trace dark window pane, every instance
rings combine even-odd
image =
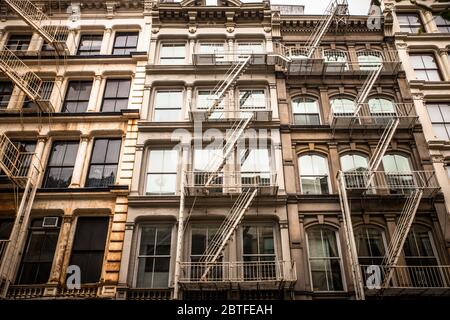
[[[103,36],[101,35],[82,35],[80,39],[80,42],[77,55],[78,54],[83,56],[96,55],[100,54],[101,45]]]
[[[13,227],[14,221],[13,219],[1,219],[0,222],[0,240],[8,240]]]
[[[129,93],[130,91],[131,81],[127,79],[109,79],[106,85],[104,94],[102,107],[102,111],[107,112],[118,112],[123,109],[127,109]]]
[[[88,177],[86,184],[86,187],[106,187],[115,183],[118,163],[119,159],[121,143],[121,139],[97,139],[94,145]]]
[[[102,163],[105,161],[105,157],[108,145],[108,140],[106,139],[96,139],[94,145],[91,162],[94,163]]]
[[[114,43],[113,54],[116,55],[130,54],[132,51],[136,51],[137,46],[138,34],[137,32],[117,32],[116,35],[115,41]]]
[[[69,81],[68,87],[62,110],[62,112],[86,112],[92,88],[92,81]]]
[[[52,147],[52,151],[47,169],[44,180],[43,188],[61,188],[68,187],[70,183],[78,149],[78,142],[55,142]]]
[[[7,108],[9,102],[12,94],[13,86],[11,82],[7,81],[1,81],[0,84],[0,108]]]

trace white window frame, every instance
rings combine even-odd
[[[162,65],[176,65],[185,64],[186,62],[186,43],[184,42],[162,42],[159,47],[159,64]],[[184,48],[184,52],[183,61],[181,61],[181,55],[180,57],[172,56],[163,56],[163,51],[165,47],[182,47]],[[176,62],[171,62],[173,61],[178,61]]]

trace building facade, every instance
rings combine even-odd
[[[437,127],[440,139],[445,131],[445,81],[434,82],[435,68],[419,70],[429,81],[415,81],[401,41],[421,41],[427,50],[447,49],[442,32],[434,36],[442,42],[435,48],[425,36],[397,33],[396,11],[409,11],[386,5],[381,29],[368,28],[366,16],[350,16],[346,0],[332,0],[323,17],[303,15],[303,6],[271,6],[269,1],[249,3],[236,0],[133,1],[99,2],[44,1],[37,6],[29,1],[3,0],[0,27],[0,164],[1,174],[0,237],[0,297],[9,299],[92,298],[140,300],[195,299],[361,299],[384,295],[448,295],[450,279],[448,206],[445,143],[430,136]],[[420,98],[443,117],[437,125],[427,122]],[[446,57],[440,60],[442,81],[449,72]],[[47,16],[41,22],[31,13],[42,12]]]

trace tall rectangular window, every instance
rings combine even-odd
[[[199,48],[199,53],[202,54],[208,54],[215,55],[215,61],[224,61],[225,59],[225,47],[223,43],[218,43],[206,42],[204,43],[200,43]]]
[[[427,104],[427,109],[431,120],[434,133],[437,138],[444,140],[450,140],[450,104]]]
[[[265,91],[260,89],[248,89],[246,90],[240,90],[239,93],[239,102],[240,110],[266,109],[266,102]]]
[[[186,53],[185,44],[181,43],[175,44],[169,43],[165,43],[167,44],[162,44],[160,48],[160,64],[169,65],[184,64],[185,62],[185,57]]]
[[[169,276],[171,252],[171,239],[172,227],[167,225],[143,225],[141,229],[139,249],[138,258],[137,287],[142,288],[167,288],[169,284]]]
[[[112,55],[127,55],[134,51],[136,51],[137,47],[138,37],[138,32],[117,32],[115,38]]]
[[[193,225],[191,231],[191,240],[190,261],[192,264],[190,272],[190,279],[200,279],[206,270],[206,266],[201,260],[205,252],[210,245],[212,245],[212,242],[218,230],[218,227],[214,225]],[[222,279],[222,267],[219,262],[223,260],[223,256],[220,256],[217,261],[219,265],[212,265],[208,273],[208,278],[212,280],[218,280]]]
[[[439,15],[435,15],[434,18],[434,20],[438,29],[440,33],[449,33],[450,31],[450,21],[445,19]]]
[[[151,150],[149,153],[147,176],[146,193],[152,195],[174,195],[176,191],[176,182],[178,163],[178,150],[166,149],[164,150]]]
[[[82,56],[84,56],[99,55],[100,53],[102,43],[103,35],[82,35],[80,39],[79,47],[78,48],[77,55]]]
[[[416,78],[417,80],[432,81],[441,81],[439,70],[436,62],[434,54],[411,54],[410,57],[412,66],[415,72]]]
[[[86,187],[106,187],[112,185],[115,183],[120,153],[121,143],[121,139],[96,139],[94,143],[88,176],[86,183]]]
[[[13,217],[12,219],[7,218],[9,219],[0,219],[0,262],[2,261],[2,257],[6,251],[7,246],[9,242],[10,236],[13,227],[14,221]]]
[[[69,81],[68,87],[62,108],[62,112],[75,113],[85,112],[87,109],[91,92],[92,86],[92,81]]]
[[[183,102],[183,92],[180,90],[172,91],[157,91],[154,103],[154,115],[153,120],[158,122],[175,121],[180,121],[181,117],[181,113]]]
[[[32,36],[30,35],[11,35],[8,40],[6,46],[9,50],[14,51],[27,51],[29,47],[31,40]]]
[[[413,33],[418,33],[420,29],[421,31],[422,25],[420,18],[418,14],[410,13],[399,13],[398,12],[397,17],[399,23],[400,29],[402,32]]]
[[[44,178],[43,188],[67,188],[70,184],[75,163],[77,153],[78,149],[78,142],[55,142],[52,147],[51,155],[49,160]]]
[[[0,109],[6,109],[9,103],[10,99],[12,95],[13,87],[12,83],[8,81],[0,81]]]
[[[245,149],[241,151],[240,158],[241,176],[241,180],[243,185],[250,184],[259,184],[268,185],[270,184],[271,176],[269,149],[267,148],[260,148],[256,149]]]
[[[59,234],[59,227],[46,227],[43,223],[43,218],[32,219],[27,240],[17,278],[17,284],[45,284],[49,279],[54,256]]]
[[[106,242],[109,224],[109,217],[79,217],[77,221],[76,231],[71,253],[70,265],[76,265],[80,267],[81,271],[81,283],[96,283],[100,280],[103,263]]]
[[[111,79],[107,80],[103,98],[102,109],[103,112],[119,112],[123,109],[127,109],[131,83],[131,80],[127,79]]]
[[[217,96],[212,94],[211,90],[199,90],[197,94],[196,108],[199,110],[205,110],[209,108],[214,104],[216,97]],[[219,111],[215,111],[210,115],[210,119],[221,119],[225,117],[225,116],[224,112]],[[223,110],[226,104],[226,99],[225,97],[215,109],[216,110]]]

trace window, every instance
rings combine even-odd
[[[30,154],[30,156],[25,157],[22,161],[18,175],[25,176],[27,176],[31,163],[32,159],[31,154],[35,152],[36,142],[32,141],[13,141],[14,145],[20,150],[18,151],[24,152]]]
[[[75,113],[85,112],[87,109],[91,92],[92,86],[92,81],[71,81],[68,83],[68,87],[62,108],[62,112]]]
[[[71,253],[70,265],[76,265],[80,267],[81,271],[81,283],[96,283],[100,280],[108,231],[109,225],[109,217],[78,217],[77,222],[76,231]]]
[[[162,44],[160,50],[160,64],[169,65],[184,64],[185,62],[185,57],[186,53],[185,44]]]
[[[144,225],[141,227],[138,260],[138,266],[136,286],[139,288],[167,288],[169,284],[169,280],[171,240],[172,227],[167,225],[156,225],[152,226],[148,225]]]
[[[435,136],[439,139],[446,140],[450,140],[450,104],[427,104],[427,108],[428,112],[432,125]]]
[[[106,85],[103,98],[102,107],[102,112],[119,112],[123,109],[127,109],[131,83],[131,80],[127,79],[107,79]]]
[[[327,160],[325,157],[317,155],[304,155],[299,158],[299,168],[300,174],[301,190],[303,194],[329,194],[329,188],[328,167]]]
[[[445,19],[442,17],[438,15],[435,15],[434,18],[436,25],[440,33],[449,33],[450,31],[450,21]]]
[[[86,56],[99,55],[100,53],[102,43],[103,35],[82,35],[80,39],[79,47],[78,48],[77,55],[82,56]]]
[[[294,124],[299,125],[320,125],[320,116],[318,104],[317,100],[312,98],[304,97],[301,97],[294,99],[292,104],[294,120]]]
[[[264,49],[263,44],[262,42],[242,42],[237,44],[237,49],[238,53],[247,54],[255,54],[264,53]]]
[[[347,55],[345,52],[336,50],[328,50],[324,51],[324,59],[327,64],[326,69],[329,72],[336,72],[344,70],[348,70]]]
[[[218,0],[205,0],[205,5],[208,6],[217,6],[218,4]]]
[[[6,219],[2,218],[1,220],[0,218],[0,261],[2,261],[2,258],[7,248],[14,223],[14,219]]]
[[[147,181],[146,190],[147,194],[156,195],[174,195],[176,191],[176,182],[178,163],[178,150],[170,150],[151,150],[149,153],[149,160],[147,174]]]
[[[412,171],[409,158],[402,155],[396,154],[388,154],[383,157],[382,161],[384,169],[386,173],[386,177],[387,183],[394,192],[401,191],[407,193],[411,192],[411,189],[406,188],[406,187],[415,185],[414,177],[411,171]],[[403,188],[401,187],[406,186]]]
[[[215,61],[220,62],[226,61],[225,60],[225,47],[223,43],[200,43],[199,48],[199,53],[202,54],[210,54],[215,56]]]
[[[115,184],[116,176],[120,153],[121,141],[120,139],[96,139],[92,153],[89,171],[87,180],[86,187],[106,187]]]
[[[338,116],[351,116],[354,114],[356,107],[355,103],[353,100],[346,98],[335,98],[331,100],[331,106],[333,113],[334,114]]]
[[[447,165],[446,168],[448,177],[450,180],[450,165]]]
[[[137,47],[138,37],[138,32],[117,32],[115,38],[112,55],[127,55],[134,51],[136,51]]]
[[[23,255],[17,278],[17,284],[45,284],[49,279],[50,274],[55,251],[58,239],[59,231],[59,227],[50,228],[46,227],[43,227],[43,218],[40,218],[32,220],[27,241]]]
[[[208,181],[211,176],[209,172],[215,172],[219,169],[220,165],[223,160],[223,151],[221,147],[214,147],[208,146],[207,148],[199,149],[198,148],[194,149],[194,181],[195,185],[205,185]],[[223,182],[223,177],[219,174],[218,176],[214,177],[214,180],[210,182],[213,185],[221,186]],[[222,192],[221,188],[213,191]]]
[[[241,150],[240,158],[241,174],[241,181],[243,185],[252,185],[256,184],[270,185],[271,179],[271,173],[270,162],[269,149],[265,148],[259,148],[257,149],[245,149]]]
[[[243,249],[244,271],[244,277],[248,280],[269,279],[276,278],[276,269],[274,264],[276,257],[273,225],[243,225]]]
[[[43,185],[44,188],[67,188],[70,184],[74,167],[75,162],[78,149],[78,142],[55,142],[52,147],[50,158],[47,167]]]
[[[399,13],[398,12],[397,17],[399,23],[400,29],[402,32],[413,33],[418,33],[422,28],[422,24],[420,18],[418,14],[410,13]]]
[[[307,229],[308,250],[309,260],[313,289],[315,291],[343,291],[343,285],[341,269],[341,264],[340,251],[338,247],[338,243],[336,237],[336,232],[324,227],[314,227],[308,230]]]
[[[381,53],[374,51],[362,51],[357,53],[359,69],[362,70],[376,70],[383,62],[383,58]]]
[[[433,239],[430,231],[422,226],[414,225],[411,228],[403,248],[404,250],[406,264],[412,268],[407,268],[410,283],[415,287],[442,287],[443,283],[442,276],[438,269],[432,267],[439,265],[437,257],[435,253]],[[399,282],[406,281],[399,278]],[[400,287],[403,283],[398,283]]]
[[[263,90],[248,89],[246,90],[239,90],[239,102],[240,110],[266,109],[266,102],[265,91]]]
[[[201,262],[201,260],[208,247],[211,243],[218,230],[218,227],[213,225],[193,225],[191,229],[191,244],[190,261],[195,264],[191,265],[191,279],[200,279],[203,274],[206,270],[205,264]],[[216,280],[222,279],[222,266],[215,266],[211,267],[208,273],[208,278]],[[219,255],[218,262],[222,261],[223,257]]]
[[[355,234],[356,246],[359,259],[359,263],[364,266],[374,265],[381,266],[385,253],[385,245],[384,241],[383,232],[377,228],[368,226],[363,226],[355,230]]]
[[[394,103],[390,100],[382,98],[371,98],[368,103],[370,115],[372,116],[375,124],[387,124],[391,119],[397,115],[396,109]]]
[[[167,121],[180,121],[181,117],[181,113],[183,102],[183,93],[180,89],[176,91],[157,91],[155,99],[154,114],[154,121],[162,122]]]
[[[12,83],[8,81],[0,81],[0,109],[6,109],[8,106],[10,99],[12,95],[13,87]]]
[[[214,104],[216,96],[212,94],[211,90],[199,90],[197,94],[197,109],[201,110],[203,109],[204,110],[209,108]],[[209,119],[219,119],[224,118],[224,112],[216,111],[215,111],[210,115]],[[225,100],[227,99],[222,99],[222,100],[219,105],[214,109],[216,110],[223,110],[225,106]]]
[[[27,51],[29,47],[31,40],[32,36],[30,35],[11,35],[8,40],[6,46],[9,50],[14,51]]]
[[[441,81],[441,79],[434,55],[431,54],[427,55],[415,54],[414,55],[410,55],[411,61],[412,66],[415,72],[416,78],[417,80],[430,81]]]

